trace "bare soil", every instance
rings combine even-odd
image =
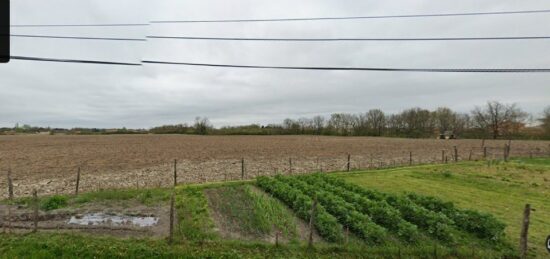
[[[361,169],[400,164],[408,164],[411,151],[414,164],[440,162],[446,158],[452,162],[454,151],[453,146],[457,146],[459,160],[478,159],[483,157],[482,140],[452,140],[352,137],[302,136],[199,136],[177,135],[111,135],[107,136],[35,135],[17,135],[13,136],[0,136],[0,198],[7,198],[7,171],[12,170],[15,197],[30,196],[33,189],[38,189],[39,195],[74,192],[77,168],[81,166],[82,172],[80,185],[81,191],[91,191],[104,188],[126,188],[168,186],[172,185],[174,159],[178,160],[178,183],[191,183],[242,179],[241,159],[244,158],[245,178],[250,179],[260,175],[299,173],[318,171],[347,170],[347,154],[351,155],[350,169]],[[512,141],[511,156],[545,156],[549,155],[550,141]],[[488,147],[487,158],[501,158],[506,140],[487,140],[484,145]]]

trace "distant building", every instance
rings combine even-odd
[[[437,139],[456,139],[456,137],[453,131],[445,131],[444,133],[440,134],[439,133],[439,138]]]

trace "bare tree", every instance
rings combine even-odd
[[[209,130],[212,129],[212,126],[208,118],[206,117],[197,117],[195,118],[194,129],[196,134],[204,135],[208,134]]]
[[[442,134],[446,132],[446,131],[455,130],[457,118],[457,114],[450,109],[446,107],[440,107],[434,112],[435,122],[438,129],[441,135]]]
[[[297,120],[300,128],[300,134],[306,134],[307,132],[307,131],[311,130],[313,122],[312,123],[312,119],[306,118],[301,118]]]
[[[299,134],[300,132],[300,124],[296,121],[288,118],[283,121],[283,128],[286,130],[287,134]]]
[[[490,101],[483,107],[476,107],[472,112],[473,121],[475,126],[479,128],[488,130],[494,139],[498,138],[499,136],[512,133],[517,132],[524,122],[527,117],[527,113],[524,112],[514,104],[504,104],[497,101]]]
[[[544,110],[542,116],[539,120],[541,122],[541,126],[545,132],[546,136],[550,136],[550,106],[547,106]]]
[[[313,117],[312,121],[315,132],[315,134],[320,135],[322,132],[324,128],[325,124],[325,118],[321,116],[316,116],[314,117]]]
[[[384,113],[384,112],[379,109],[372,109],[367,112],[366,117],[367,115],[367,122],[369,126],[370,130],[372,130],[376,136],[380,136],[382,135],[382,131],[386,125],[386,117]]]

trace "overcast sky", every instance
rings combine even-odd
[[[530,74],[482,74],[387,72],[297,71],[215,68],[157,65],[134,67],[40,62],[12,60],[9,64],[0,64],[0,126],[12,126],[16,123],[57,127],[117,127],[146,128],[157,125],[190,122],[197,116],[207,116],[217,126],[253,123],[277,123],[288,117],[295,118],[339,112],[359,113],[376,107],[388,112],[397,112],[410,107],[435,108],[443,105],[465,113],[489,100],[516,103],[527,111],[538,115],[550,101],[550,73]],[[254,65],[309,66],[402,67],[413,68],[550,68],[550,40],[463,42],[226,42],[167,40],[160,39],[143,42],[118,42],[25,38],[12,38],[12,55],[39,57],[137,62],[143,59],[164,61]],[[345,0],[125,0],[12,0],[12,24],[56,24],[145,23],[154,20],[289,18],[294,17],[349,16],[499,11],[550,9],[549,1],[484,0],[369,1]],[[158,24],[145,27],[100,27],[12,28],[12,34],[23,34],[110,37],[143,37],[147,35],[231,37],[466,37],[501,36],[549,36],[550,13],[539,14],[422,18],[258,23]]]

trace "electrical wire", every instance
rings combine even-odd
[[[65,39],[86,40],[98,40],[119,41],[147,41],[147,39],[131,38],[113,38],[93,37],[88,37],[68,36],[59,36],[39,35],[32,35],[14,34],[9,35],[12,37],[37,38],[41,38],[60,39]]]
[[[133,24],[129,23],[124,23],[122,24],[33,24],[27,25],[23,24],[17,25],[10,25],[10,27],[122,27],[141,26],[148,26],[151,24],[147,23],[137,23]]]
[[[300,67],[278,66],[268,66],[246,65],[217,64],[199,63],[175,62],[144,60],[141,63],[148,64],[179,65],[190,66],[215,67],[228,68],[264,69],[302,70],[313,70],[336,71],[382,71],[405,72],[442,72],[465,73],[542,73],[540,72],[546,73],[550,72],[550,68],[536,69],[538,68],[520,69],[495,69],[461,68],[457,69],[451,68],[390,68],[368,67]]]
[[[398,15],[358,16],[336,17],[321,17],[299,18],[282,18],[260,19],[233,19],[211,20],[176,20],[152,21],[149,23],[230,23],[253,22],[275,22],[298,21],[308,21],[331,20],[346,20],[369,19],[377,19],[400,18],[410,18],[433,17],[441,17],[464,16],[494,15],[524,14],[546,13],[550,13],[549,9],[544,10],[532,10],[510,11],[482,12],[451,13],[431,14],[420,14]]]
[[[143,64],[137,63],[114,62],[107,61],[103,61],[83,60],[66,59],[44,58],[34,57],[14,56],[10,56],[10,59],[18,60],[33,61],[51,62],[72,63],[92,64],[113,65],[137,66],[141,66]]]
[[[199,37],[177,36],[146,36],[150,39],[164,39],[187,40],[203,40],[226,41],[281,41],[304,42],[329,41],[465,41],[488,40],[535,40],[550,39],[550,36],[529,36],[507,37],[454,37],[432,38],[252,38],[230,37]]]

